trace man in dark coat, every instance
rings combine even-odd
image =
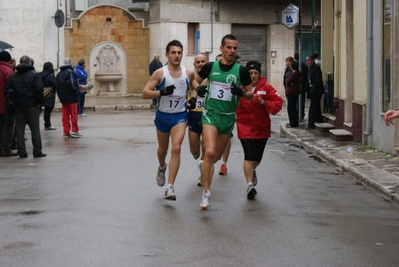
[[[308,78],[307,83],[308,92],[310,99],[310,106],[308,114],[308,125],[307,129],[311,130],[315,128],[315,123],[320,121],[320,123],[324,122],[321,111],[321,99],[324,92],[324,88],[322,78],[322,72],[319,66],[315,64],[314,60],[311,55],[305,58],[308,66]]]
[[[78,96],[78,92],[80,89],[80,87],[85,88],[85,85],[79,85],[75,74],[73,68],[73,62],[71,58],[65,58],[64,63],[60,68],[60,72],[58,73],[56,78],[57,84],[57,93],[59,98],[62,105],[62,110],[63,138],[79,138],[83,136],[79,133],[77,108]]]
[[[157,69],[164,67],[163,66],[162,62],[160,62],[160,55],[157,53],[155,53],[154,56],[154,58],[149,65],[149,73],[150,77]],[[157,104],[156,100],[158,99],[154,99],[153,98],[152,103],[154,106]],[[155,88],[154,89],[155,91]]]
[[[25,126],[27,123],[30,129],[33,148],[33,157],[44,157],[47,155],[42,152],[42,144],[39,123],[40,108],[39,106],[43,99],[43,86],[41,77],[34,69],[34,68],[31,64],[31,58],[25,55],[20,58],[20,64],[16,67],[17,71],[9,79],[5,87],[4,92],[5,95],[9,94],[13,89],[14,93],[13,103],[15,107],[15,117],[18,155],[22,158],[28,157],[25,144]]]

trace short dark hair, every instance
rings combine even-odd
[[[320,58],[319,57],[319,53],[316,51],[312,53],[311,57],[314,59]]]
[[[299,66],[298,61],[295,61],[295,60],[291,62],[291,68],[296,71],[300,70],[299,69]]]
[[[216,61],[218,57],[222,57],[222,54],[218,54],[215,58]]]
[[[20,63],[25,63],[31,65],[31,58],[29,56],[25,55],[20,58]]]
[[[237,41],[236,37],[235,36],[231,34],[228,34],[224,36],[221,41],[221,46],[225,46],[225,41],[226,39],[231,40]]]
[[[78,62],[79,67],[80,66],[83,66],[85,64],[85,60],[84,59],[80,59]]]
[[[45,62],[43,66],[43,71],[48,71],[52,73],[54,73],[54,71],[53,64],[50,62]]]
[[[183,46],[180,41],[176,40],[171,40],[173,41],[170,41],[166,47],[166,53],[169,53],[170,49],[171,46],[175,46],[180,47],[183,51]]]

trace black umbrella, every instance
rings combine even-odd
[[[0,51],[2,51],[6,49],[14,48],[13,46],[6,42],[2,41],[0,41]]]

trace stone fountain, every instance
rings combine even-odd
[[[115,90],[114,83],[117,83],[122,80],[123,76],[122,72],[119,71],[117,67],[118,66],[119,56],[116,51],[114,46],[110,44],[106,44],[100,49],[96,58],[99,63],[99,69],[95,73],[95,80],[100,81],[101,85],[108,84],[108,88],[104,90],[112,93],[116,92]],[[102,92],[101,88],[100,89]]]

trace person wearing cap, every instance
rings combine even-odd
[[[8,62],[11,61],[11,56],[8,52],[3,50],[0,54],[0,156],[17,156],[17,153],[11,152],[11,145],[13,136],[14,126],[14,116],[6,113],[6,102],[7,104],[6,96],[3,94],[4,88],[11,75],[15,72],[14,71]]]
[[[154,53],[154,57],[152,61],[150,62],[149,67],[149,73],[150,77],[157,69],[164,67],[163,66],[162,62],[160,62],[160,54],[158,53]],[[157,100],[156,98],[152,100],[152,103],[155,107],[157,104]],[[154,89],[155,91],[155,88]]]
[[[33,148],[33,155],[35,158],[46,157],[46,154],[42,152],[42,143],[39,124],[40,106],[43,100],[43,88],[44,88],[40,74],[35,71],[30,57],[25,55],[20,58],[20,63],[16,68],[17,72],[11,75],[5,87],[4,92],[5,95],[10,95],[13,90],[15,95],[13,102],[15,109],[15,118],[17,138],[17,144],[18,154],[20,158],[27,158],[28,154],[26,150],[25,137],[25,127],[27,123],[31,132],[31,137]]]
[[[236,117],[237,133],[244,151],[244,161],[243,168],[245,177],[247,184],[247,199],[254,199],[257,192],[255,188],[257,184],[257,178],[256,167],[260,164],[267,141],[271,134],[271,127],[270,114],[275,115],[281,110],[283,104],[283,100],[272,86],[266,80],[261,74],[261,63],[257,61],[249,61],[246,66],[251,77],[251,87],[254,95],[251,101],[241,98],[236,112]]]

